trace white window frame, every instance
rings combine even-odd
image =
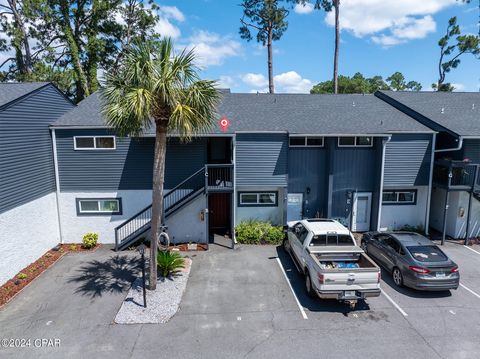
[[[82,215],[109,214],[118,215],[122,215],[122,207],[121,198],[76,198],[77,206],[77,214]],[[101,207],[100,202],[104,202],[107,201],[116,201],[117,205],[118,211],[112,211],[100,210]],[[82,210],[82,201],[95,202],[96,200],[98,210]]]
[[[276,191],[260,191],[256,192],[244,191],[239,191],[238,200],[238,205],[242,207],[277,207],[278,205],[278,192]],[[264,194],[270,195],[274,195],[274,203],[261,203],[260,200],[260,195],[266,195]],[[246,203],[242,201],[242,196],[244,195],[256,195],[256,201],[255,203],[249,202]]]
[[[416,203],[417,197],[417,191],[415,190],[384,190],[382,194],[382,200],[382,204],[388,204],[407,205],[415,205]],[[413,200],[411,201],[401,201],[399,200],[400,196],[401,193],[408,193],[413,195]],[[396,197],[396,201],[384,201],[383,199],[383,195],[386,193],[394,193]]]
[[[324,147],[325,142],[324,141],[324,136],[308,135],[291,135],[289,138],[289,147],[298,148],[311,147],[315,148],[315,147],[319,148]],[[294,138],[298,139],[299,138],[303,138],[304,140],[304,144],[302,145],[291,145],[290,142],[290,138]],[[320,145],[308,145],[308,138],[322,139],[322,144]]]
[[[339,136],[337,140],[337,146],[340,147],[361,147],[368,148],[373,147],[373,137],[371,136]],[[340,144],[340,139],[347,137],[353,137],[354,139],[354,145],[344,145]],[[369,145],[361,145],[357,144],[357,140],[361,137],[371,138],[371,141]]]
[[[74,144],[74,150],[82,151],[85,150],[89,151],[90,150],[98,151],[101,150],[116,150],[116,136],[111,136],[108,135],[104,136],[74,136],[73,140]],[[88,148],[77,147],[76,139],[78,138],[93,138],[93,141],[94,147]],[[97,138],[112,138],[113,140],[113,148],[101,148],[97,147]]]

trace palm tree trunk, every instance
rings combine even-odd
[[[268,31],[267,47],[268,57],[268,69],[269,89],[269,93],[274,93],[273,72],[273,53],[272,49],[273,35],[273,31],[271,27],[270,27]]]
[[[333,83],[333,93],[336,94],[338,93],[338,59],[339,55],[340,37],[339,11],[340,1],[341,0],[334,0],[335,18],[335,41],[334,60]]]
[[[159,238],[160,230],[163,214],[163,198],[165,167],[167,132],[167,121],[156,120],[156,131],[154,156],[153,177],[152,209],[151,230],[152,233],[150,247],[150,273],[149,286],[150,290],[155,290],[157,283],[157,239]]]

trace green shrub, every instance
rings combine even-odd
[[[165,251],[160,251],[157,255],[157,266],[161,276],[166,277],[170,276],[180,269],[180,268],[184,268],[185,259],[177,252]]]
[[[22,280],[27,278],[27,274],[26,274],[22,272],[18,274],[17,277],[17,278]]]
[[[420,234],[424,234],[425,232],[423,226],[419,225],[420,226],[412,226],[407,224],[400,228],[399,231],[412,232],[418,233]]]
[[[83,240],[82,240],[84,249],[85,248],[88,249],[95,247],[97,243],[98,239],[98,234],[96,233],[88,233],[83,236]]]
[[[275,245],[279,244],[283,241],[284,235],[283,228],[280,226],[272,226],[269,222],[265,222],[254,220],[246,220],[248,221],[243,221],[235,227],[236,238],[239,243],[246,244],[271,244]]]

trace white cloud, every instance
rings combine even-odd
[[[268,85],[268,80],[263,74],[247,73],[248,74],[241,75],[241,80],[246,84],[253,87],[258,88],[264,87]]]
[[[313,85],[312,81],[308,79],[302,78],[296,71],[290,71],[274,76],[274,83],[278,89],[278,92],[297,93],[308,93]]]
[[[162,18],[160,17],[157,22],[154,28],[154,31],[164,37],[178,38],[181,34],[181,32],[179,28],[171,23],[167,18]]]
[[[454,91],[464,91],[465,89],[465,85],[460,83],[452,83],[450,84],[454,87]]]
[[[158,11],[159,15],[164,17],[168,19],[173,19],[177,21],[182,22],[186,19],[183,13],[175,6],[159,6],[159,10]]]
[[[340,17],[340,24],[343,30],[349,31],[358,37],[372,36],[372,40],[376,43],[386,46],[391,46],[411,40],[416,39],[423,38],[436,30],[436,24],[432,15],[448,7],[459,3],[455,0],[365,0],[344,0],[341,2]],[[325,20],[328,25],[334,26],[334,11],[327,13]]]
[[[295,71],[289,71],[274,76],[275,91],[281,93],[309,93],[309,92],[313,85],[312,81],[304,78]],[[248,85],[255,88],[249,91],[254,93],[258,92],[268,92],[268,88],[265,87],[268,85],[268,80],[263,74],[247,73],[240,77],[243,82]]]
[[[218,83],[218,87],[221,88],[230,88],[234,86],[235,85],[235,81],[234,80],[231,76],[223,75],[219,77]]]
[[[310,3],[306,3],[305,5],[300,4],[296,4],[294,8],[294,12],[298,14],[308,14],[314,11],[314,5]]]
[[[238,41],[234,40],[229,36],[221,36],[218,34],[202,30],[198,32],[193,36],[189,38],[186,48],[193,49],[196,55],[197,65],[203,68],[210,66],[223,64],[224,60],[230,57],[239,56],[242,50],[241,45]]]

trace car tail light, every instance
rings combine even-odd
[[[319,285],[320,284],[324,284],[324,275],[319,273],[318,276]]]
[[[379,270],[377,277],[377,283],[380,283],[381,277],[381,273]]]
[[[409,269],[417,273],[421,274],[425,274],[430,273],[430,270],[420,267],[416,266],[415,266],[410,266]]]
[[[456,266],[451,269],[451,273],[455,273],[459,271],[459,270],[458,266]]]

